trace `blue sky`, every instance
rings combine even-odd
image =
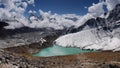
[[[52,13],[65,14],[72,14],[83,15],[87,13],[87,9],[83,7],[87,6],[88,7],[92,5],[92,3],[98,3],[99,0],[35,0],[35,7],[29,5],[29,6],[26,11],[25,15],[27,15],[27,13],[29,10],[33,10],[38,11],[40,9],[44,11],[51,11]]]

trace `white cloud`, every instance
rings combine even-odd
[[[23,26],[25,26],[21,23],[16,21],[15,23],[15,21],[11,22],[13,21],[7,23],[10,25],[3,28],[10,29],[14,29],[19,28]]]
[[[120,0],[106,0],[107,9],[110,11],[111,10],[118,4],[120,4]]]
[[[0,6],[2,4],[6,7],[4,8],[0,8],[0,19],[5,19],[14,20],[14,19],[19,21],[19,23],[21,23],[25,26],[31,27],[33,28],[37,28],[50,27],[56,29],[62,29],[66,27],[67,28],[73,26],[78,27],[82,25],[88,20],[92,18],[93,18],[103,15],[101,14],[105,14],[104,13],[103,5],[107,5],[108,10],[113,9],[113,8],[117,3],[118,1],[118,4],[120,0],[106,0],[105,2],[101,1],[100,2],[89,7],[88,8],[89,13],[85,14],[87,15],[81,16],[73,14],[64,14],[60,15],[56,13],[54,14],[51,13],[51,11],[45,12],[44,12],[41,10],[39,10],[40,15],[30,17],[30,19],[32,23],[29,23],[29,22],[25,17],[23,14],[28,6],[30,3],[30,5],[34,5],[34,0],[29,0],[25,1],[21,0],[1,0],[0,2]],[[33,10],[31,10],[27,13],[32,13],[36,15],[37,12]],[[12,24],[11,25],[12,27]]]
[[[34,5],[35,0],[27,0],[28,4],[32,4],[35,8],[35,3]]]
[[[29,10],[28,12],[29,14],[32,13],[32,10]]]
[[[34,0],[28,0],[29,5],[30,4],[34,4]]]
[[[28,12],[29,14],[33,13],[37,13],[37,12],[33,10],[29,10]]]
[[[89,14],[90,12],[93,16],[97,17],[102,15],[102,13],[103,15],[105,11],[103,7],[105,4],[107,7],[108,12],[109,11],[113,10],[114,7],[118,4],[120,4],[120,0],[100,0],[100,2],[96,4],[93,3],[93,5],[89,7],[88,8]]]
[[[0,8],[1,9],[0,12],[1,10],[0,17],[2,19],[16,20],[20,21],[14,24],[12,23],[14,22],[9,23],[11,22],[8,22],[9,24],[10,25],[4,28],[10,29],[8,28],[13,29],[24,26],[27,26],[33,28],[43,28],[50,27],[56,29],[63,29],[64,27],[68,28],[66,27],[70,27],[77,24],[77,20],[78,20],[82,17],[74,14],[64,14],[60,15],[55,13],[56,14],[51,14],[51,11],[45,12],[44,13],[41,9],[40,11],[39,9],[40,15],[37,15],[42,17],[42,19],[41,19],[36,16],[31,16],[30,19],[32,22],[33,23],[29,23],[27,19],[25,18],[23,14],[25,11],[28,5],[27,2],[24,2],[20,0],[14,0],[10,1],[4,0],[5,1],[1,3],[3,4],[7,7],[3,8]],[[32,10],[31,10],[27,13],[31,13],[35,14],[37,12]],[[24,7],[20,7],[20,5],[22,6]],[[12,13],[11,11],[12,9]]]
[[[101,3],[94,4],[88,8],[89,13],[90,13],[95,17],[102,16],[100,15],[104,14],[104,9],[103,8],[104,2],[99,2]]]
[[[25,2],[21,3],[23,4],[23,8],[26,8],[28,4]]]
[[[2,8],[0,8],[0,19],[9,19],[11,16],[10,12],[7,11]]]
[[[51,11],[45,12],[44,12],[41,10],[39,10],[40,14],[39,16],[41,16],[41,18],[37,18],[36,16],[31,16],[30,19],[32,22],[32,24],[30,24],[30,27],[35,28],[43,28],[50,27],[56,29],[63,29],[64,27],[68,28],[67,27],[75,26],[77,24],[77,20],[78,20],[82,17],[74,14],[64,14],[60,15],[55,13],[56,14],[51,14]],[[29,12],[32,13],[30,12],[34,12],[30,10]]]
[[[10,22],[12,23],[8,22],[9,24],[10,25],[5,28],[11,28],[9,29],[13,28],[12,29],[21,27],[24,26],[29,26],[27,25],[28,23],[28,22],[26,18],[24,16],[24,14],[23,14],[28,6],[29,3],[32,4],[34,3],[34,0],[30,0],[28,4],[28,1],[18,0],[1,0],[0,2],[1,4],[0,5],[4,5],[3,9],[1,6],[0,11],[0,18],[1,20],[4,19],[11,20],[15,20],[19,21],[17,23],[15,22]]]

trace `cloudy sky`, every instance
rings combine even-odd
[[[25,26],[33,28],[43,28],[50,27],[56,29],[60,29],[67,28],[73,26],[77,27],[82,25],[83,24],[88,20],[92,18],[99,17],[103,16],[104,18],[103,14],[107,11],[111,11],[115,6],[116,5],[120,3],[120,0],[0,0],[0,20],[11,20],[6,22],[10,25],[4,28],[11,29],[19,28]],[[32,15],[32,16],[29,15],[33,14]]]
[[[87,13],[87,9],[83,7],[88,7],[92,5],[93,3],[97,3],[100,1],[98,0],[35,0],[35,6],[29,6],[27,9],[26,13],[25,13],[26,15],[27,11],[32,10],[37,10],[38,11],[40,9],[44,11],[52,11],[52,13],[65,14],[76,14],[83,15]]]

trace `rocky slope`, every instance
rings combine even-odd
[[[43,46],[42,43],[43,43],[49,40],[50,42],[50,38],[48,37],[53,37],[54,35],[54,38],[60,36],[62,34],[62,30],[56,30],[49,28],[36,29],[27,27],[23,27],[16,29],[4,29],[3,27],[7,25],[8,25],[8,24],[4,22],[0,22],[1,27],[0,32],[0,48],[14,47],[15,46],[27,45],[35,43],[37,43],[40,45],[38,46]],[[51,44],[45,45],[44,46],[49,46],[53,43],[51,41]]]
[[[69,33],[72,33],[80,31],[84,29],[96,28],[99,30],[110,31],[112,32],[114,29],[119,28],[120,24],[119,25],[120,21],[120,4],[118,4],[118,6],[117,4],[113,10],[109,12],[104,14],[104,17],[101,17],[93,18],[84,23],[83,25],[77,28],[74,28],[72,27],[69,29],[68,30]],[[86,27],[87,27],[88,28],[86,28]]]
[[[67,56],[51,57],[36,57],[20,54],[11,53],[10,51],[8,52],[9,51],[0,50],[0,68],[120,68],[120,53],[118,52],[112,53],[114,52],[101,52],[89,53],[83,54],[73,55]]]

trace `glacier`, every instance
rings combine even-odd
[[[97,50],[101,50],[108,51],[106,50],[119,51],[120,49],[120,38],[117,37],[117,35],[116,32],[113,32],[113,34],[115,34],[116,34],[116,35],[113,35],[113,37],[109,36],[111,35],[106,34],[106,32],[102,31],[104,32],[100,32],[103,34],[97,34],[96,29],[88,29],[90,30],[85,30],[75,33],[73,33],[62,36],[55,40],[55,44],[65,47],[79,47],[81,49],[86,49]],[[115,30],[117,31],[119,30]]]

